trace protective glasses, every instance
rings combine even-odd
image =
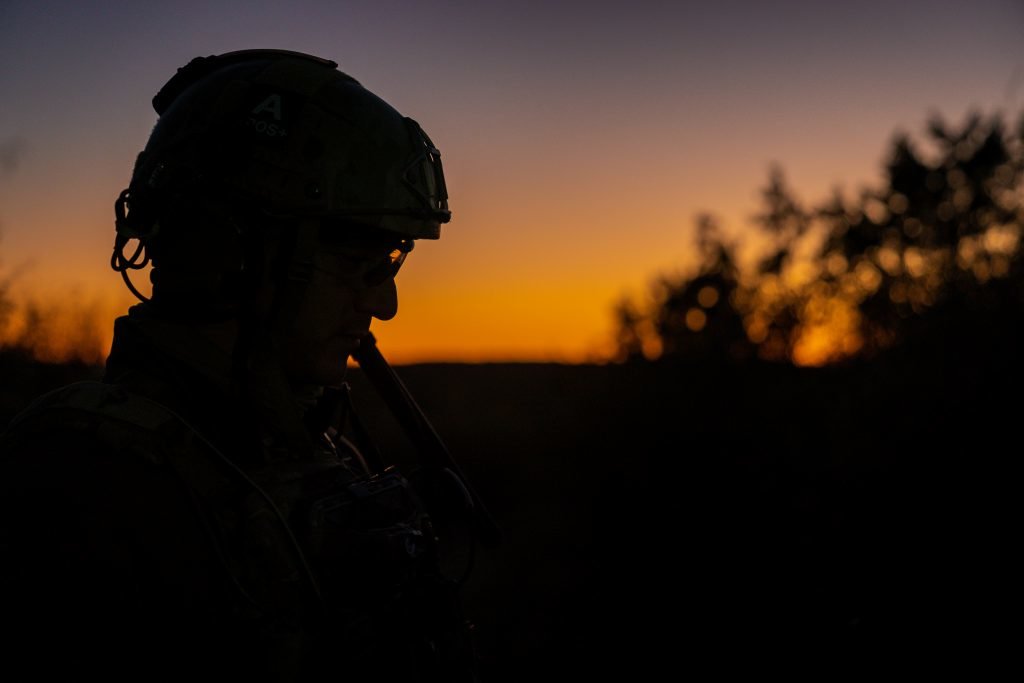
[[[377,286],[395,277],[415,244],[412,239],[402,241],[374,266],[363,273],[362,279],[365,286]]]
[[[407,239],[399,242],[386,251],[387,247],[373,246],[358,243],[350,244],[336,244],[322,250],[314,268],[334,276],[342,281],[366,287],[376,287],[392,279],[396,276],[415,244],[413,240]]]

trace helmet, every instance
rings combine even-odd
[[[316,220],[324,224],[383,231],[404,239],[438,239],[441,224],[451,220],[439,151],[419,126],[337,68],[337,63],[302,53],[280,50],[246,50],[194,59],[176,73],[152,100],[160,117],[143,151],[138,155],[131,182],[115,203],[117,234],[112,264],[138,296],[125,271],[144,267],[149,260],[144,251],[146,239],[159,232],[161,219],[173,211],[192,206],[227,206],[278,217]],[[132,257],[125,256],[125,247],[133,237],[141,242]]]

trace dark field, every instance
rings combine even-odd
[[[1005,648],[1010,636],[1009,559],[1019,532],[1010,532],[1016,454],[1017,368],[945,366],[906,357],[872,366],[817,370],[758,365],[742,368],[676,367],[438,366],[404,368],[403,375],[499,519],[508,538],[500,548],[485,552],[467,594],[496,680],[575,680],[610,672],[651,679],[663,671],[803,669],[838,675],[895,656],[919,668]]]
[[[811,670],[829,679],[895,655],[915,669],[958,661],[989,662],[1012,643],[1019,596],[1010,562],[1020,541],[1016,515],[1020,364],[1014,338],[961,333],[954,344],[913,344],[870,363],[837,368],[801,369],[779,365],[421,365],[398,370],[494,514],[506,535],[501,546],[481,550],[465,595],[489,681],[579,680],[610,675],[636,681],[712,673]],[[74,379],[99,375],[95,368],[34,365],[7,354],[0,359],[2,423],[34,394]],[[378,401],[357,371],[352,380],[364,418],[386,452],[406,460],[410,447],[388,418],[374,418]]]

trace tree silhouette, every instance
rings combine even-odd
[[[711,216],[706,215],[698,218],[697,233],[697,245],[701,266],[695,277],[677,283],[665,277],[658,282],[657,305],[652,326],[661,341],[662,353],[669,357],[724,358],[731,355],[739,358],[749,353],[749,345],[745,338],[742,320],[733,301],[739,288],[738,272],[732,248],[723,242],[719,226]]]
[[[752,223],[768,250],[746,273],[736,266],[736,245],[726,243],[711,216],[698,219],[696,245],[701,266],[687,277],[658,277],[650,308],[629,302],[620,302],[617,309],[619,358],[666,358],[743,359],[754,353],[763,359],[816,365],[872,355],[916,335],[931,335],[935,324],[952,316],[954,309],[1020,307],[1024,285],[1020,244],[1024,215],[1021,180],[1024,175],[1024,117],[1013,133],[1008,133],[1002,117],[973,114],[958,129],[933,116],[928,125],[926,142],[932,150],[928,160],[905,134],[895,136],[887,159],[885,184],[848,202],[839,191],[817,208],[806,209],[787,185],[781,168],[773,167],[762,193],[762,206]]]

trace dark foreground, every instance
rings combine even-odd
[[[873,663],[894,657],[913,670],[969,661],[974,669],[1011,650],[1020,600],[1010,562],[1021,539],[1016,520],[1020,361],[999,340],[979,339],[977,346],[905,348],[869,365],[806,370],[766,364],[598,366],[516,365],[421,365],[398,370],[490,507],[506,535],[500,547],[480,550],[466,595],[488,681],[575,680],[617,674],[631,680],[731,672],[809,671],[826,677],[876,669]],[[98,375],[96,368],[31,365],[9,354],[0,357],[0,419],[4,422],[34,394],[65,382]],[[367,426],[403,462],[410,447],[388,419],[374,419]],[[365,419],[380,405],[357,371],[352,380]]]

